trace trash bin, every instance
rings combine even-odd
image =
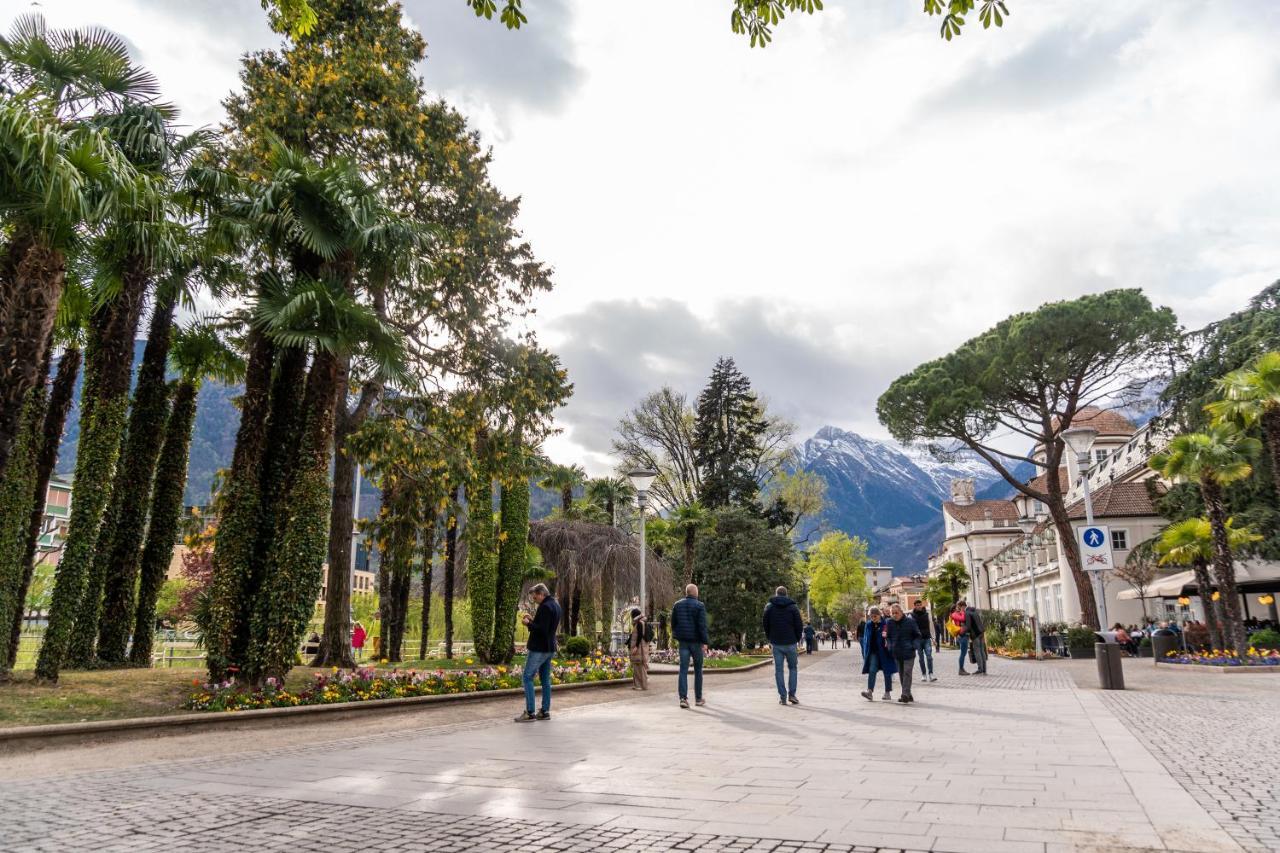
[[[1097,642],[1095,646],[1098,673],[1101,688],[1109,690],[1124,690],[1124,679],[1122,665],[1122,647],[1115,643]]]
[[[1180,648],[1180,638],[1175,634],[1171,632],[1164,634],[1157,632],[1152,637],[1152,650],[1154,661],[1158,663],[1166,658],[1169,652],[1177,652]]]

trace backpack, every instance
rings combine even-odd
[[[646,621],[644,627],[644,641],[647,643],[652,643],[655,639],[655,633],[654,628],[651,622]]]

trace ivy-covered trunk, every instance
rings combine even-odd
[[[128,660],[138,666],[150,665],[154,636],[156,603],[171,560],[180,525],[187,474],[190,442],[196,413],[198,390],[194,383],[184,380],[177,385],[165,428],[162,448],[156,465],[150,508],[150,522],[141,555],[137,605],[133,617],[133,643]]]
[[[461,486],[455,486],[452,492],[448,520],[446,527],[445,544],[443,608],[445,655],[447,659],[453,659],[453,613],[455,578],[457,554],[457,509],[460,499]]]
[[[421,634],[418,653],[418,659],[426,659],[429,645],[430,629],[431,601],[433,578],[433,558],[435,543],[436,524],[434,518],[432,523],[423,539],[422,560],[423,583],[422,588],[421,611]]]
[[[1280,494],[1280,403],[1270,403],[1265,406],[1261,420],[1270,463],[1273,486],[1279,496]]]
[[[90,362],[88,369],[95,377],[84,392],[94,391],[87,430],[83,427],[78,451],[71,519],[67,536],[67,545],[57,572],[60,581],[65,566],[70,580],[78,579],[79,595],[74,606],[74,623],[66,649],[66,661],[77,666],[87,665],[94,659],[105,577],[105,561],[96,560],[99,544],[113,542],[112,518],[106,513],[124,435],[132,373],[134,344],[149,278],[147,265],[140,257],[126,261],[119,294],[94,314],[90,330],[91,352],[98,363]],[[56,589],[51,607],[50,629],[56,617]],[[80,460],[88,451],[92,456],[82,473]],[[77,513],[81,506],[90,512]]]
[[[333,434],[334,411],[338,394],[339,358],[330,352],[320,351],[315,355],[307,380],[303,409],[306,414],[306,424],[299,454],[297,470],[282,505],[288,509],[287,523],[277,533],[264,582],[257,596],[252,634],[257,641],[250,654],[250,679],[256,684],[264,678],[283,679],[294,664],[300,638],[315,611],[315,605],[322,579],[322,569],[326,554],[330,500],[329,465]]]
[[[1212,476],[1205,476],[1199,484],[1211,527],[1214,553],[1213,565],[1222,602],[1225,623],[1222,638],[1241,656],[1247,652],[1248,645],[1242,618],[1240,601],[1226,526],[1227,516],[1220,484]]]
[[[498,557],[497,598],[495,608],[495,630],[491,662],[509,664],[513,658],[517,615],[527,562],[526,556],[529,540],[529,521],[530,493],[528,481],[523,477],[510,484],[503,485],[500,500],[501,533]]]
[[[21,417],[29,391],[44,379],[38,372],[45,358],[65,278],[65,260],[62,252],[54,248],[40,235],[33,231],[20,230],[11,237],[0,261],[0,476],[4,473],[19,429]]]
[[[242,668],[244,646],[237,646],[237,637],[248,636],[244,618],[251,599],[248,584],[256,552],[261,506],[261,481],[268,427],[274,347],[269,337],[255,328],[250,330],[244,394],[241,399],[241,418],[230,470],[218,502],[222,508],[216,533],[208,606],[200,616],[206,621],[200,625],[207,653],[207,664],[210,680],[219,683]]]
[[[34,482],[36,478],[40,433],[46,401],[45,383],[39,382],[29,390],[20,421],[20,426],[10,454],[9,464],[0,478],[0,613],[11,614],[16,607],[21,610],[22,565]],[[6,623],[0,633],[0,663],[10,660],[11,634]],[[9,666],[0,664],[0,681],[8,680]]]
[[[10,640],[7,659],[0,658],[0,665],[11,670],[15,664],[25,606],[25,600],[34,574],[35,554],[39,538],[42,532],[48,486],[57,458],[62,436],[73,399],[73,394],[81,363],[81,351],[72,347],[65,350],[60,359],[45,411],[36,463],[36,468],[29,513],[28,525],[21,564],[21,574],[10,626]]]
[[[109,517],[112,521],[113,537],[107,548],[100,545],[97,559],[105,559],[105,580],[102,613],[99,628],[97,655],[99,660],[110,663],[124,663],[134,612],[139,560],[147,519],[144,509],[150,504],[153,480],[168,415],[168,387],[165,376],[172,331],[175,300],[169,296],[157,301],[151,320],[148,339],[139,371],[123,450],[116,474]]]
[[[407,620],[408,594],[412,572],[412,561],[417,548],[417,535],[413,502],[415,498],[412,486],[388,477],[385,484],[381,534],[384,544],[380,569],[385,579],[385,597],[379,601],[383,614],[381,630],[382,638],[382,657],[392,662],[399,662],[402,657],[404,629]]]
[[[684,530],[683,552],[684,562],[684,581],[685,585],[698,582],[694,580],[694,560],[696,537],[696,530],[691,526]],[[641,520],[643,524],[643,516]]]
[[[1205,622],[1212,648],[1225,648],[1223,629],[1223,621],[1220,617],[1221,610],[1220,603],[1212,600],[1212,585],[1207,562],[1197,559],[1193,562],[1193,571],[1205,614]]]
[[[468,598],[476,656],[485,662],[494,662],[494,619],[498,577],[498,560],[494,525],[491,474],[483,461],[478,461],[476,473],[467,488],[468,512],[466,530],[468,549],[466,567]]]

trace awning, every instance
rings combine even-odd
[[[1272,588],[1280,590],[1280,562],[1265,560],[1246,560],[1235,563],[1236,582],[1241,589],[1249,591]],[[1190,595],[1199,594],[1193,571],[1189,570],[1158,579],[1147,588],[1145,598],[1176,598],[1186,593]],[[1135,589],[1129,588],[1118,593],[1117,598],[1121,600],[1139,600],[1141,597]]]

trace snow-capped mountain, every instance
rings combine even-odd
[[[823,519],[824,527],[867,538],[872,556],[894,567],[896,575],[923,572],[928,554],[940,543],[942,530],[940,504],[950,497],[950,482],[957,478],[972,478],[981,497],[1004,497],[1012,490],[981,458],[967,452],[948,462],[937,461],[924,450],[904,447],[892,441],[872,439],[827,425],[798,447],[796,467],[822,476],[827,483],[828,508]]]

